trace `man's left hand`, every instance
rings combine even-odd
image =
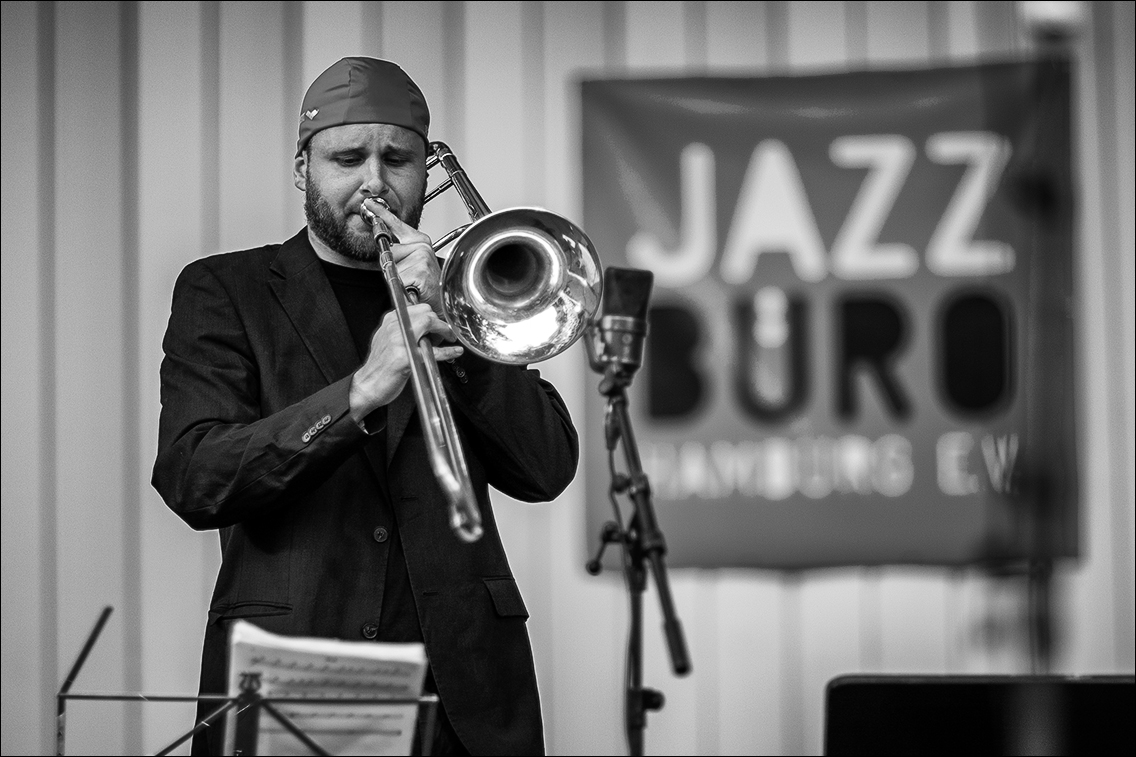
[[[443,317],[440,282],[441,271],[429,236],[405,223],[381,203],[367,199],[367,207],[386,224],[397,241],[392,244],[391,250],[398,274],[404,286],[417,288],[420,302],[428,303],[439,317]]]

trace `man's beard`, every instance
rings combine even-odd
[[[347,227],[347,216],[341,221],[337,219],[332,206],[324,196],[308,171],[307,176],[304,207],[308,225],[323,242],[333,251],[349,259],[364,262],[376,262],[379,254],[373,239],[369,234],[364,237],[351,233]],[[405,217],[400,216],[402,221],[413,228],[417,229],[421,218],[425,188],[420,198],[409,207],[404,209]]]

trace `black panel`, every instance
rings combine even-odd
[[[950,676],[845,676],[832,680],[827,689],[825,751],[827,755],[865,755],[1012,754],[1039,753],[1077,755],[1114,754],[1132,755],[1136,749],[1136,687],[1133,676],[1070,677]]]

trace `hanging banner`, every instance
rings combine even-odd
[[[701,78],[588,81],[583,83],[584,225],[606,264],[648,269],[655,275],[645,359],[629,390],[633,424],[672,566],[794,568],[865,564],[953,564],[1077,553],[1072,321],[1072,205],[1069,66],[1064,60],[937,69],[768,78]],[[587,529],[591,549],[611,513],[607,454],[603,442],[603,397],[590,390],[586,424]]]

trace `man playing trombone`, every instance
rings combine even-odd
[[[208,257],[187,265],[175,285],[161,371],[162,409],[153,484],[173,511],[194,529],[219,529],[223,557],[205,632],[200,691],[225,694],[227,627],[240,617],[278,634],[425,644],[429,661],[427,688],[441,697],[434,753],[534,754],[543,752],[542,726],[524,605],[501,544],[488,497],[489,485],[520,501],[551,501],[572,481],[578,461],[577,434],[561,397],[536,371],[486,360],[459,345],[443,316],[439,266],[430,239],[417,228],[425,199],[429,114],[422,92],[398,65],[373,58],[346,58],[333,65],[312,83],[302,105],[293,180],[304,195],[308,226],[284,243]],[[413,345],[429,337],[466,460],[472,499],[459,514],[478,519],[476,533],[455,539],[452,503],[436,475],[410,380]],[[382,229],[398,280],[413,292],[399,325],[376,243]],[[194,753],[221,753],[221,728],[195,738]]]

